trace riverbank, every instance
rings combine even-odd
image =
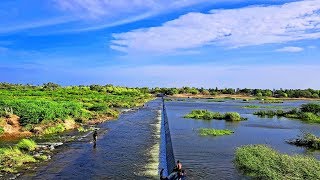
[[[108,132],[104,129],[101,129],[101,126],[105,123],[115,120],[115,118],[105,119],[106,120],[98,119],[95,121],[91,121],[91,123],[83,124],[80,126],[70,129],[64,131],[59,133],[52,134],[30,135],[27,138],[22,136],[11,136],[10,135],[11,139],[6,139],[1,141],[0,156],[2,151],[8,152],[7,154],[13,157],[13,160],[8,159],[6,160],[13,161],[17,161],[16,156],[27,157],[27,161],[22,160],[16,165],[12,166],[8,161],[4,162],[0,169],[1,173],[0,179],[12,179],[18,178],[21,174],[31,172],[29,171],[41,166],[45,166],[48,161],[57,154],[68,150],[68,146],[73,143],[78,142],[92,142],[92,134],[93,130],[97,130],[100,137],[104,135]],[[27,140],[35,141],[37,143],[32,151],[21,151],[17,147],[20,142]],[[143,106],[134,108],[127,109],[123,109],[120,114],[124,114],[136,111],[143,108]]]
[[[280,100],[305,100],[320,101],[320,98],[284,98],[266,97],[262,97],[243,95],[238,95],[240,94],[235,95],[227,94],[209,95],[195,94],[197,95],[191,94],[176,94],[167,96],[169,98],[191,98],[208,99],[241,99],[250,100],[261,99]]]

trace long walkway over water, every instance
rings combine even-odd
[[[148,103],[147,106],[136,111],[128,112],[120,116],[118,120],[101,124],[101,131],[106,131],[106,133],[99,136],[96,148],[86,140],[78,141],[68,144],[45,165],[35,170],[35,172],[30,172],[20,177],[22,179],[158,179],[160,130],[162,101],[161,99],[157,99]]]

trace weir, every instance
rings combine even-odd
[[[164,171],[165,174],[170,174],[173,170],[175,166],[175,160],[172,143],[171,138],[170,130],[168,120],[164,99],[162,97],[162,114],[161,131],[162,136],[160,137],[164,138],[161,140],[164,147],[161,148],[165,148],[164,150],[165,156]]]

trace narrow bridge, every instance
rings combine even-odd
[[[164,145],[165,146],[160,148],[165,148],[164,152],[165,154],[165,163],[164,163],[166,167],[162,167],[164,168],[164,174],[166,175],[170,174],[173,170],[175,166],[175,160],[172,143],[171,138],[169,124],[166,109],[163,97],[162,100],[162,119],[161,126],[162,140]]]

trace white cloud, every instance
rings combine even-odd
[[[300,52],[304,50],[304,48],[291,46],[287,46],[289,47],[285,47],[275,50],[278,52]]]
[[[307,39],[315,39],[320,38],[320,0],[307,0],[283,4],[285,5],[249,7],[237,9],[221,10],[211,10],[208,14],[200,13],[189,13],[171,21],[166,22],[162,26],[139,29],[128,32],[113,34],[114,39],[112,42],[111,48],[129,53],[139,53],[143,52],[162,53],[173,52],[177,50],[190,49],[210,45],[224,46],[233,48],[247,46],[260,45],[270,43],[282,43],[292,41]]]

